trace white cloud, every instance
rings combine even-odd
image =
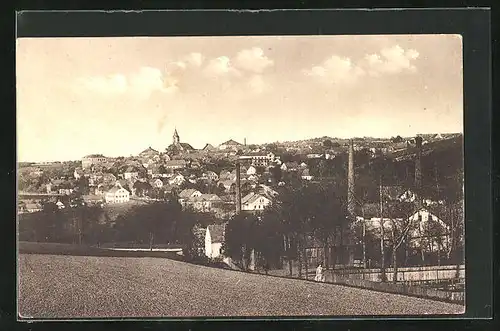
[[[252,91],[258,94],[262,93],[270,89],[270,85],[263,79],[262,75],[254,75],[248,80],[248,85]]]
[[[316,77],[323,81],[330,83],[353,83],[360,77],[366,74],[376,77],[385,74],[396,74],[405,71],[412,72],[416,72],[417,68],[411,63],[418,58],[419,54],[416,50],[412,49],[405,50],[398,45],[392,47],[384,48],[378,53],[366,55],[363,60],[357,63],[353,63],[349,58],[334,55],[327,59],[320,65],[315,66],[308,70],[304,70],[304,74]]]
[[[235,75],[239,75],[240,74],[238,70],[233,67],[230,59],[226,56],[222,56],[211,60],[205,68],[205,73],[211,76],[218,76],[231,74]]]
[[[199,67],[203,64],[204,60],[205,60],[203,55],[201,53],[193,52],[194,53],[190,53],[187,57],[186,55],[185,61],[194,66]]]
[[[417,68],[411,62],[419,57],[419,53],[415,50],[411,49],[405,50],[398,45],[389,48],[385,48],[380,51],[380,54],[370,54],[365,57],[367,63],[368,71],[372,76],[377,76],[381,74],[396,74],[405,71],[416,72]]]
[[[108,76],[95,76],[79,78],[77,86],[79,90],[83,88],[103,95],[127,95],[140,98],[148,98],[153,92],[172,93],[177,90],[177,80],[171,76],[163,73],[160,69],[149,67],[142,67],[136,72],[129,75],[120,74],[116,74]]]
[[[351,59],[334,55],[327,59],[320,65],[312,67],[310,70],[304,70],[304,74],[310,76],[317,77],[326,82],[331,83],[351,83],[355,81],[359,77],[365,74],[364,70],[360,67],[352,63]]]
[[[265,56],[263,50],[255,46],[254,48],[242,50],[237,54],[235,62],[236,66],[241,69],[244,70],[257,73],[261,73],[267,68],[274,65],[274,61]]]

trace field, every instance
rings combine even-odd
[[[323,284],[205,267],[163,258],[143,257],[120,257],[19,254],[19,313],[21,317],[28,318],[156,317],[250,316],[348,315],[455,314],[463,313],[463,306],[393,294],[382,293],[330,284]]]

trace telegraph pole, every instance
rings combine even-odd
[[[380,175],[379,186],[379,193],[380,197],[379,206],[380,219],[381,235],[380,243],[381,251],[381,263],[382,281],[386,281],[385,264],[385,242],[384,244],[385,237],[385,233],[383,215],[383,202],[382,181],[382,175]]]

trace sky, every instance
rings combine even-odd
[[[54,161],[77,160],[88,154],[99,153],[109,157],[136,155],[149,146],[162,152],[172,141],[173,131],[177,129],[181,141],[202,149],[207,142],[215,146],[230,139],[249,144],[296,140],[326,136],[343,138],[369,136],[377,137],[410,136],[420,133],[449,133],[463,132],[462,41],[460,35],[359,35],[355,36],[293,36],[70,38],[21,38],[17,40],[16,60],[18,161]]]

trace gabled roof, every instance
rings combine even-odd
[[[264,198],[268,200],[272,200],[265,194],[263,194],[251,192],[244,197],[242,198],[241,203],[244,204],[248,204],[252,203],[261,198]]]
[[[198,190],[194,189],[185,189],[179,193],[178,197],[181,198],[187,198],[191,197],[194,193],[199,192]]]
[[[207,151],[214,150],[215,150],[215,147],[214,146],[210,144],[206,144],[203,148],[203,150]]]
[[[101,154],[91,154],[84,156],[84,158],[103,158],[105,157]]]
[[[180,143],[180,144],[183,149],[190,150],[194,150],[194,149],[190,144],[186,143]]]
[[[310,176],[310,172],[309,169],[304,169],[302,173],[302,176]]]
[[[165,166],[184,166],[188,163],[184,160],[168,160],[170,161],[165,161]]]
[[[224,241],[225,229],[225,224],[212,224],[207,227],[208,232],[210,233],[211,241],[213,243],[220,243]]]
[[[243,145],[237,142],[232,139],[229,140],[221,144],[222,145],[229,145],[236,146],[240,146]]]
[[[159,151],[155,150],[150,147],[148,147],[148,148],[141,152],[139,155],[158,155],[159,153]]]
[[[194,198],[193,200],[196,201],[213,201],[211,202],[218,201],[223,201],[215,194],[203,194],[199,196]]]
[[[125,189],[125,188],[117,186],[114,186],[114,187],[110,189],[107,193],[110,193],[115,194],[118,190],[122,189],[128,192],[129,191]]]

